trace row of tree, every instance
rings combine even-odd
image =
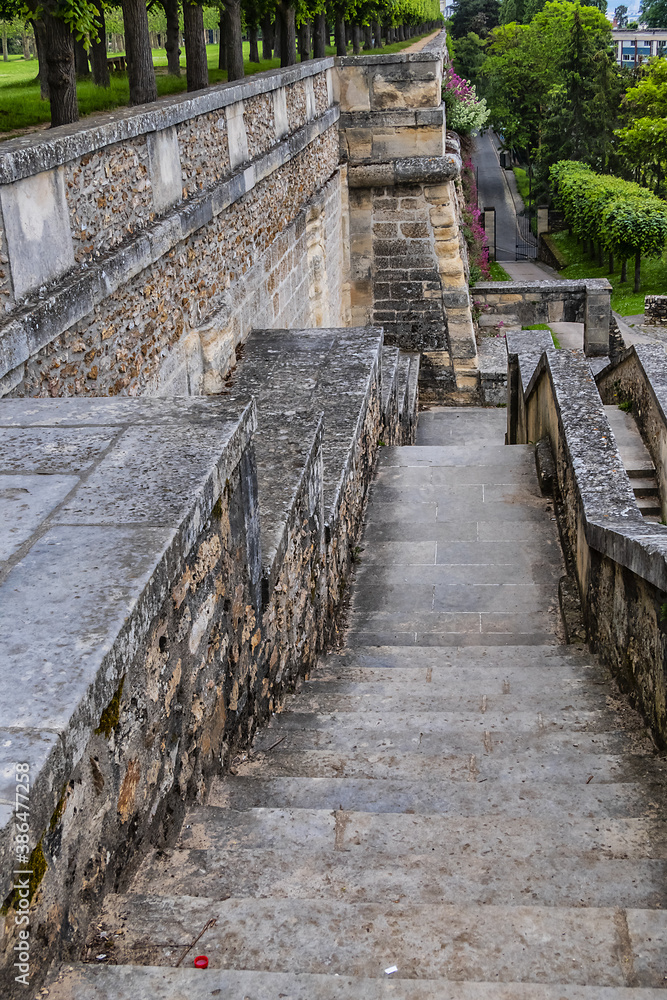
[[[283,67],[297,61],[297,34],[301,59],[324,57],[329,37],[328,24],[334,24],[337,53],[346,55],[349,35],[355,52],[381,43],[382,30],[390,41],[399,41],[416,33],[417,27],[429,28],[441,23],[439,0],[219,0],[208,5],[218,9],[220,36],[219,66],[227,71],[229,81],[244,76],[243,35],[245,30],[250,41],[250,59],[259,63],[258,40],[261,29],[264,59],[279,56]],[[0,0],[0,19],[28,18],[34,31],[39,62],[42,92],[51,102],[51,126],[77,122],[76,68],[89,58],[94,82],[101,86],[109,86],[106,35],[105,0]],[[148,0],[148,7],[159,1],[165,12],[168,73],[180,74],[179,36],[183,29],[188,90],[193,91],[208,87],[208,69],[202,1],[180,0]],[[134,106],[158,99],[146,0],[121,0],[130,101]]]
[[[569,228],[580,240],[589,241],[592,249],[596,244],[600,258],[605,250],[609,255],[609,270],[613,274],[614,258],[622,260],[622,280],[626,280],[626,260],[635,258],[634,291],[639,292],[642,258],[657,258],[661,256],[667,242],[667,204],[647,189],[637,184],[614,176],[596,174],[587,164],[569,160],[556,163],[551,167],[550,176],[557,203],[563,212]]]

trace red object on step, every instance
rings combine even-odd
[[[194,967],[201,969],[206,969],[208,966],[208,957],[204,955],[201,955],[194,958]]]

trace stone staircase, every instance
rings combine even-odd
[[[563,571],[551,501],[540,495],[530,446],[504,447],[504,411],[449,409],[420,415],[416,447],[382,448],[349,606],[345,646],[322,660],[292,700],[214,786],[207,805],[190,810],[175,846],[149,855],[124,893],[109,896],[81,963],[57,968],[42,995],[55,1000],[200,1000],[217,996],[231,1000],[380,1000],[657,1000],[667,986],[665,767],[642,726],[594,657],[560,641],[556,583]],[[207,955],[207,970],[192,968],[196,955]]]
[[[605,411],[613,432],[623,464],[630,479],[637,503],[643,516],[648,520],[659,522],[661,518],[661,509],[659,489],[654,463],[642,439],[636,423],[631,413],[622,411],[618,405],[604,405]]]

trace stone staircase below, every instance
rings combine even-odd
[[[620,455],[629,478],[640,510],[647,520],[661,522],[661,508],[658,482],[654,463],[645,445],[631,412],[624,412],[618,405],[608,404],[604,408],[617,444]]]
[[[381,448],[349,603],[344,646],[326,658],[214,787],[206,805],[190,809],[174,847],[150,854],[124,893],[109,896],[80,963],[55,969],[42,995],[53,1000],[278,1000],[657,1000],[667,986],[667,825],[665,821],[666,768],[644,728],[594,656],[561,642],[557,589],[563,570],[552,502],[539,493],[532,446],[504,446],[505,411],[449,408],[420,414],[416,446]],[[207,970],[192,967],[197,955],[208,956]]]

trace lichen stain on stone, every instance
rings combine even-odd
[[[52,832],[60,821],[65,811],[67,803],[66,791],[67,787],[66,784],[63,788],[62,792],[55,809],[51,817],[49,825],[49,830]]]
[[[94,731],[96,735],[103,735],[108,740],[119,721],[121,698],[125,679],[124,675],[117,689],[108,705],[103,711],[101,716],[99,725]]]
[[[28,891],[28,902],[31,902],[42,880],[48,869],[48,866],[42,848],[42,840],[41,838],[32,851],[25,868],[30,871]],[[5,916],[12,909],[18,909],[19,897],[18,888],[12,890],[6,898],[0,911],[0,915]]]
[[[127,822],[132,812],[134,805],[136,792],[141,776],[141,767],[138,759],[134,758],[128,762],[126,771],[121,788],[117,805],[117,810],[123,823]]]
[[[177,689],[180,683],[182,671],[182,661],[179,659],[169,680],[167,683],[164,702],[165,706],[166,717],[168,718],[170,714],[172,702]]]

